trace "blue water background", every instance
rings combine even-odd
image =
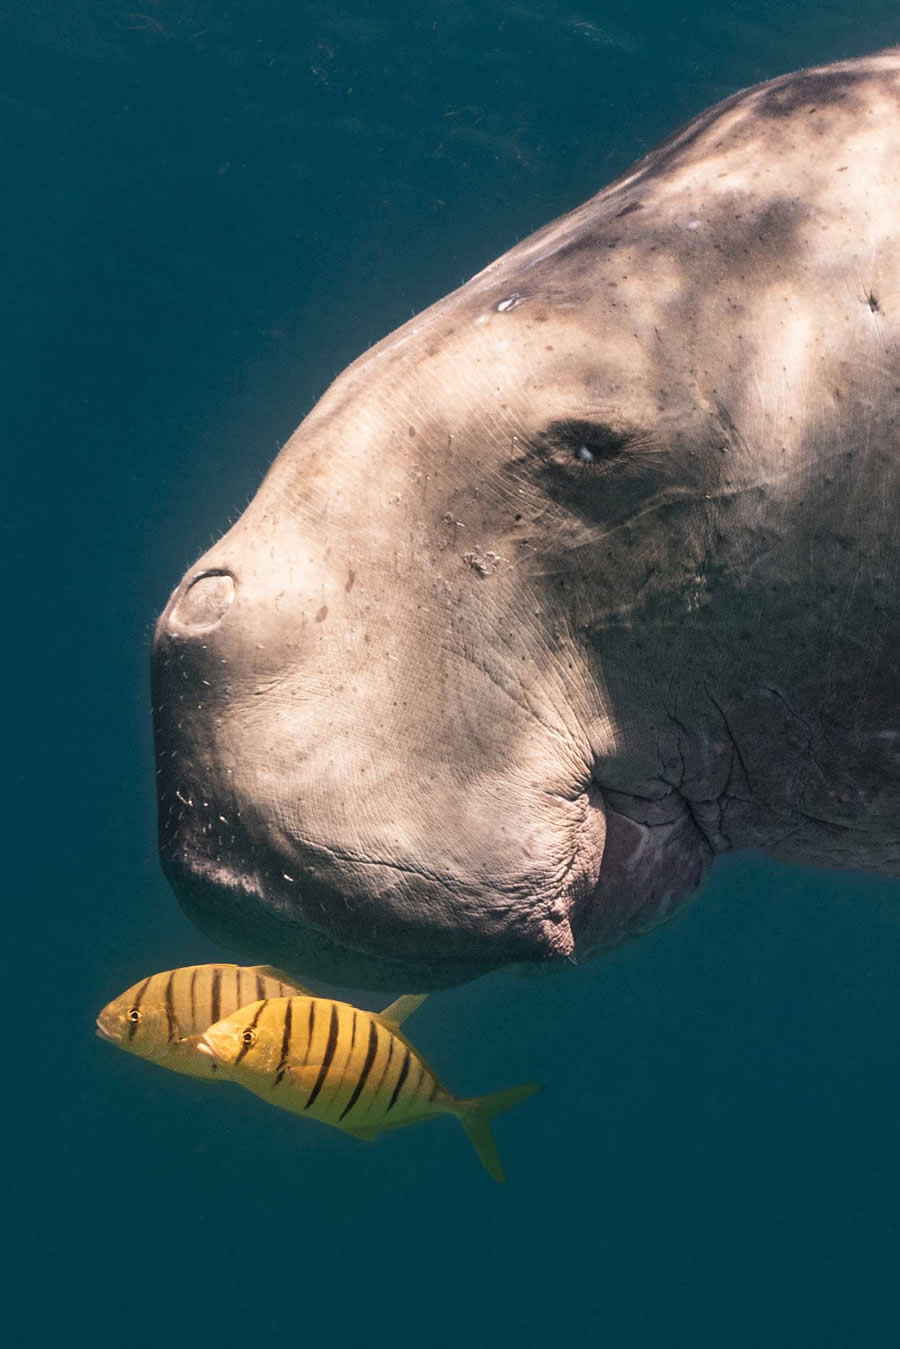
[[[551,980],[499,976],[432,999],[416,1017],[413,1034],[452,1088],[465,1095],[539,1077],[547,1091],[497,1124],[509,1185],[487,1180],[453,1120],[396,1133],[369,1147],[264,1107],[248,1095],[194,1085],[119,1054],[93,1037],[93,1019],[102,1002],[148,971],[223,955],[185,921],[157,869],[147,653],[153,621],[184,569],[243,508],[280,444],[346,361],[540,225],[585,198],[688,117],[740,87],[800,66],[863,53],[900,39],[897,3],[601,4],[504,0],[273,3],[269,0],[32,0],[0,15],[3,182],[5,598],[3,1160],[3,1343],[12,1346],[326,1346],[595,1345],[610,1349],[834,1349],[899,1343],[900,895],[883,879],[788,870],[758,858],[726,859],[685,917],[605,960]]]

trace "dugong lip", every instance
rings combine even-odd
[[[479,960],[442,955],[433,961],[413,961],[384,950],[359,947],[314,923],[296,909],[296,894],[279,888],[273,877],[264,882],[254,871],[201,855],[195,848],[184,845],[162,851],[163,868],[180,904],[189,919],[219,944],[255,962],[275,964],[299,977],[317,979],[335,985],[376,991],[433,990],[458,986],[508,966],[531,964],[524,955]]]

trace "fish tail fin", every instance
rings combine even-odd
[[[537,1094],[542,1088],[540,1083],[530,1083],[500,1090],[483,1096],[455,1102],[455,1110],[465,1131],[486,1170],[496,1181],[503,1182],[505,1178],[501,1162],[489,1124],[494,1117]]]

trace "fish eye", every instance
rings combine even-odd
[[[139,1007],[133,1006],[128,1009],[126,1014],[128,1019],[131,1023],[136,1024],[140,1022],[142,1018],[142,1013]]]
[[[257,1037],[256,1031],[253,1027],[248,1027],[241,1032],[241,1041],[244,1046],[249,1047],[255,1044]]]

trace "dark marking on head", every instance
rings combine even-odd
[[[789,74],[760,89],[753,98],[748,98],[748,91],[742,90],[710,108],[674,132],[600,195],[590,224],[583,234],[554,254],[554,266],[562,258],[585,248],[594,251],[600,246],[614,246],[618,240],[606,238],[603,225],[632,208],[617,209],[621,196],[617,189],[620,182],[630,197],[645,184],[664,177],[675,162],[691,158],[696,151],[702,155],[704,137],[717,134],[719,124],[743,104],[744,122],[728,127],[732,142],[759,138],[759,118],[781,121],[806,105],[808,111],[822,114],[832,107],[860,103],[872,74],[866,69],[857,71],[844,67]]]
[[[278,1086],[283,1079],[287,1069],[291,1037],[292,1017],[292,1001],[288,997],[285,1007],[280,1061],[275,1075],[274,1086]]]
[[[322,622],[328,616],[328,606],[323,604],[316,613],[315,618],[315,622]]]
[[[268,1000],[264,1000],[257,1009],[252,1020],[245,1029],[251,1031],[255,1029],[262,1013],[268,1005]],[[246,1041],[242,1041],[241,1047],[234,1061],[235,1067],[252,1046],[252,1038]]]
[[[772,82],[771,86],[762,90],[756,105],[753,109],[754,113],[771,118],[783,118],[803,109],[809,115],[813,115],[830,107],[847,102],[855,92],[851,86],[861,78],[855,71],[823,69],[814,71],[795,73]]]
[[[148,986],[153,976],[151,974],[143,983],[140,988],[132,1005],[132,1009],[139,1009],[142,1000],[146,992]],[[140,1017],[133,1019],[129,1019],[128,1038],[129,1042],[133,1040],[140,1022]]]

